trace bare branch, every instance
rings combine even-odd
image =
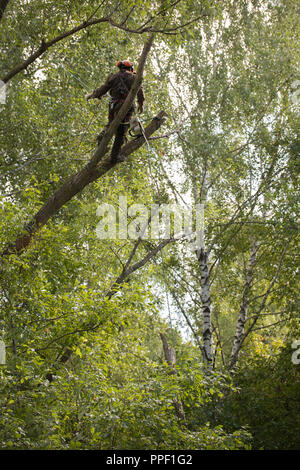
[[[203,360],[205,360],[205,354],[204,349],[199,339],[199,335],[196,332],[194,327],[184,309],[182,305],[177,296],[173,290],[171,290],[171,293],[176,303],[183,315],[188,325],[192,332],[198,346],[203,356]]]
[[[141,260],[137,262],[133,265],[125,270],[124,269],[120,275],[117,279],[113,284],[109,291],[106,295],[109,299],[120,289],[120,287],[131,274],[142,267],[151,259],[155,257],[157,253],[163,249],[168,244],[176,241],[176,238],[171,238],[162,241],[152,250]],[[136,244],[134,248],[136,248]],[[130,257],[131,260],[131,254]]]
[[[288,241],[283,250],[282,251],[276,272],[275,273],[272,280],[269,285],[267,290],[264,295],[262,302],[258,311],[253,317],[253,320],[251,324],[243,335],[240,341],[239,349],[241,349],[241,347],[245,340],[254,328],[255,325],[260,317],[261,312],[262,312],[265,307],[268,298],[277,279],[281,269],[284,258],[292,237],[288,240]]]

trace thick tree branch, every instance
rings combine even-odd
[[[2,17],[9,2],[9,0],[0,0],[0,22],[2,18]]]
[[[69,201],[91,183],[95,181],[104,175],[117,164],[112,163],[109,156],[97,166],[90,167],[89,164],[77,173],[73,175],[58,189],[54,193],[36,214],[28,225],[24,227],[24,232],[15,242],[5,249],[2,255],[8,255],[14,253],[19,253],[26,249],[33,237],[48,221],[56,213]],[[160,128],[165,119],[166,114],[163,110],[151,122],[144,131],[147,138]],[[131,154],[142,146],[145,141],[143,136],[123,146],[122,153],[126,160]]]
[[[29,65],[36,61],[41,55],[54,45],[64,39],[75,34],[76,33],[91,26],[102,23],[108,23],[111,18],[106,17],[87,21],[85,21],[76,27],[57,36],[51,40],[46,42],[42,39],[40,47],[23,62],[18,65],[4,76],[2,80],[5,84],[10,80],[16,75],[22,71],[27,69]]]
[[[132,8],[125,18],[121,23],[115,22],[111,13],[109,16],[95,19],[89,19],[77,26],[57,36],[49,41],[42,40],[39,48],[24,61],[16,66],[1,79],[5,83],[9,82],[12,78],[27,68],[39,58],[50,48],[59,42],[75,34],[80,31],[95,25],[105,23],[113,27],[132,34],[155,33],[155,32],[165,34],[177,34],[178,31],[199,20],[205,15],[203,14],[194,18],[185,23],[169,28],[163,29],[157,28],[154,26],[144,26],[146,24],[162,14],[162,11],[150,17],[149,21],[141,26],[136,28],[130,28],[125,25],[127,21],[134,9]],[[7,5],[9,0],[0,0],[0,8],[2,3]],[[174,2],[174,5],[178,3],[180,2]]]
[[[54,214],[65,204],[89,184],[105,174],[117,164],[107,158],[98,166],[99,161],[103,158],[107,151],[109,142],[116,131],[119,125],[126,115],[136,95],[141,83],[145,62],[153,41],[153,35],[151,35],[146,42],[140,59],[135,80],[133,85],[122,107],[104,135],[98,148],[91,159],[83,169],[70,177],[68,181],[61,186],[48,200],[42,207],[27,226],[24,227],[24,232],[16,241],[4,251],[3,255],[22,252],[29,244],[34,234],[41,229]],[[138,139],[126,145],[121,149],[125,159],[145,142],[143,136]],[[146,137],[149,137],[153,132],[159,128],[166,113],[162,112],[146,127]]]

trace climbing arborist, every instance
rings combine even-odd
[[[100,98],[108,92],[109,92],[111,96],[109,106],[108,122],[103,131],[97,137],[98,146],[106,130],[120,109],[125,100],[134,81],[136,73],[134,72],[133,65],[128,59],[123,61],[118,61],[116,65],[119,68],[119,72],[109,75],[105,83],[94,91],[94,92],[86,96],[87,100],[94,98],[102,99]],[[111,153],[111,160],[114,162],[119,162],[124,161],[124,157],[120,154],[120,150],[124,142],[126,134],[128,130],[131,117],[135,110],[135,106],[133,103],[121,124],[117,129],[115,139]],[[139,113],[143,113],[143,106],[145,98],[144,95],[143,87],[141,86],[138,91],[137,96]]]

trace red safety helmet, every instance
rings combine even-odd
[[[118,61],[116,65],[116,66],[120,68],[124,68],[133,69],[133,63],[128,60],[123,60],[125,61]]]

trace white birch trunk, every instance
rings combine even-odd
[[[212,311],[211,304],[210,289],[210,285],[208,263],[208,256],[207,252],[202,248],[198,257],[199,262],[201,271],[201,298],[202,304],[203,326],[203,346],[204,358],[210,369],[212,366],[212,338],[211,317]]]
[[[204,360],[210,370],[213,366],[213,358],[212,335],[212,329],[211,322],[212,310],[210,292],[210,283],[208,263],[208,253],[203,245],[201,249],[196,251],[197,258],[200,266],[201,278],[200,282],[201,286],[201,293],[202,313],[203,349],[202,351]],[[207,179],[206,170],[204,166],[204,174],[201,187],[200,203],[205,205],[207,200]],[[193,190],[195,202],[196,204],[198,202],[197,197],[196,182],[193,178]]]

